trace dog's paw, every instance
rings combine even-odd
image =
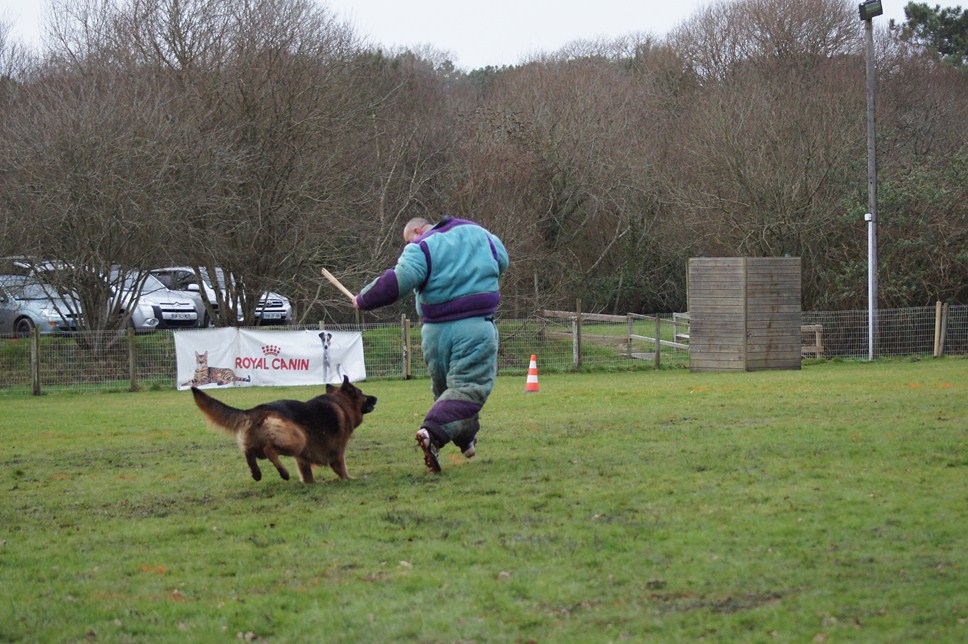
[[[261,471],[255,470],[253,471],[252,472],[252,478],[256,481],[260,481],[262,477]]]
[[[279,475],[280,473],[281,478],[287,481],[290,479],[290,475],[288,471],[284,469],[283,470],[279,470]]]

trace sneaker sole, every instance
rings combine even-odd
[[[423,451],[425,464],[429,471],[436,474],[441,472],[441,468],[437,457],[433,452],[432,448],[429,441],[424,442],[418,436],[417,442]]]

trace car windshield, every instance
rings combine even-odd
[[[12,296],[18,299],[27,300],[51,300],[55,290],[51,286],[40,283],[32,279],[26,279],[22,276],[11,276],[0,280],[0,285],[3,285]]]
[[[169,278],[177,289],[183,290],[192,285],[198,285],[199,280],[193,271],[187,270],[174,270],[169,274]]]
[[[147,293],[166,289],[165,285],[156,277],[153,275],[148,274],[145,280],[142,292]]]
[[[38,283],[26,283],[22,285],[20,296],[25,299],[47,300],[52,299],[52,291],[51,287],[42,285]]]
[[[134,290],[138,284],[139,277],[145,281],[142,288],[142,293],[149,293],[160,290],[166,289],[165,285],[154,275],[142,273],[140,275],[136,272],[129,272],[125,277],[123,287],[126,290]]]

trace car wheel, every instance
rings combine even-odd
[[[22,338],[27,338],[32,336],[35,325],[29,318],[19,318],[14,325],[14,332],[17,337]]]

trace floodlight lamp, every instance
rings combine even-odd
[[[883,14],[882,0],[867,0],[859,4],[859,13],[861,21],[870,21],[875,17]]]

